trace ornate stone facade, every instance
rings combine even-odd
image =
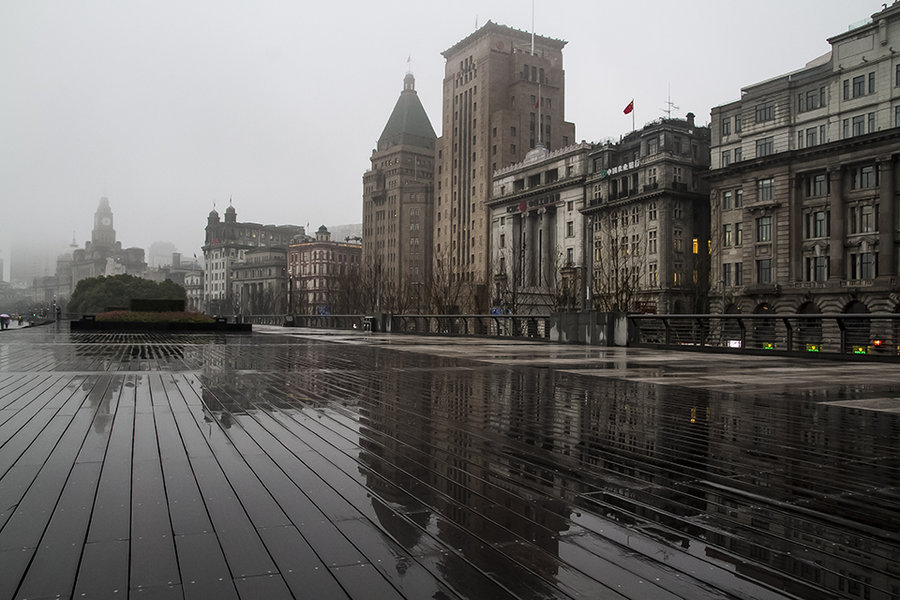
[[[204,278],[204,310],[210,314],[239,314],[241,308],[240,289],[234,279],[235,268],[244,262],[249,251],[261,248],[281,247],[285,248],[296,239],[305,239],[305,229],[299,226],[287,225],[280,226],[259,224],[250,222],[239,223],[236,219],[236,211],[230,204],[225,213],[224,221],[220,220],[219,213],[215,209],[209,213],[203,249],[205,267]],[[284,279],[286,264],[282,263],[279,268],[278,277]]]
[[[710,303],[712,312],[845,312],[894,311],[900,308],[900,283],[898,279],[898,187],[900,180],[900,54],[900,3],[874,14],[868,23],[828,39],[832,50],[799,70],[742,89],[741,100],[712,109],[711,189],[714,256],[712,280],[719,301]]]
[[[367,289],[360,278],[362,250],[362,245],[332,241],[326,227],[322,225],[316,233],[316,239],[291,244],[288,250],[288,313],[293,314],[349,314],[361,310],[362,295],[372,293],[372,289]]]
[[[686,119],[662,119],[626,136],[619,143],[599,145],[589,154],[590,170],[585,187],[588,205],[584,210],[589,243],[588,266],[591,274],[590,307],[605,311],[668,313],[706,312],[709,268],[709,193],[705,177],[709,163],[709,128],[696,126],[693,113],[688,113]]]

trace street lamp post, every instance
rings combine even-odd
[[[288,290],[289,302],[289,314],[293,315],[293,290],[294,284],[293,286],[294,276],[292,272],[289,275],[289,286]]]
[[[724,278],[724,276],[721,281],[722,287],[722,314],[724,315],[726,312],[726,282]]]

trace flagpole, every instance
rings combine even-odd
[[[532,0],[532,21],[531,26],[532,24],[531,31],[531,55],[534,56],[535,52],[535,29],[534,25],[535,5],[534,0]]]
[[[632,99],[625,108],[624,111],[625,114],[632,114],[632,131],[636,130],[635,120],[634,107],[634,99]]]

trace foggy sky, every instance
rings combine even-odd
[[[531,1],[457,0],[451,3],[345,2],[351,14],[327,2],[192,0],[187,2],[98,0],[0,0],[0,254],[9,266],[9,243],[15,236],[41,236],[65,246],[74,237],[81,248],[89,237],[100,196],[109,197],[118,238],[126,248],[169,240],[187,257],[200,253],[207,214],[215,205],[221,213],[232,198],[239,220],[268,224],[331,225],[361,222],[362,180],[370,155],[400,93],[409,56],[418,94],[438,135],[444,59],[439,54],[489,20],[519,29],[531,30]],[[630,132],[632,119],[621,110],[634,97],[637,126],[662,116],[670,87],[675,117],[694,111],[700,124],[708,124],[710,107],[739,98],[741,87],[796,69],[830,49],[825,40],[879,10],[882,2],[834,0],[758,0],[750,4],[707,0],[690,2],[578,0],[535,0],[536,33],[565,40],[566,119],[576,124],[576,140],[596,141]]]

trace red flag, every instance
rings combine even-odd
[[[633,111],[634,107],[634,102],[633,100],[628,103],[628,104],[623,111],[626,115],[631,113]]]

